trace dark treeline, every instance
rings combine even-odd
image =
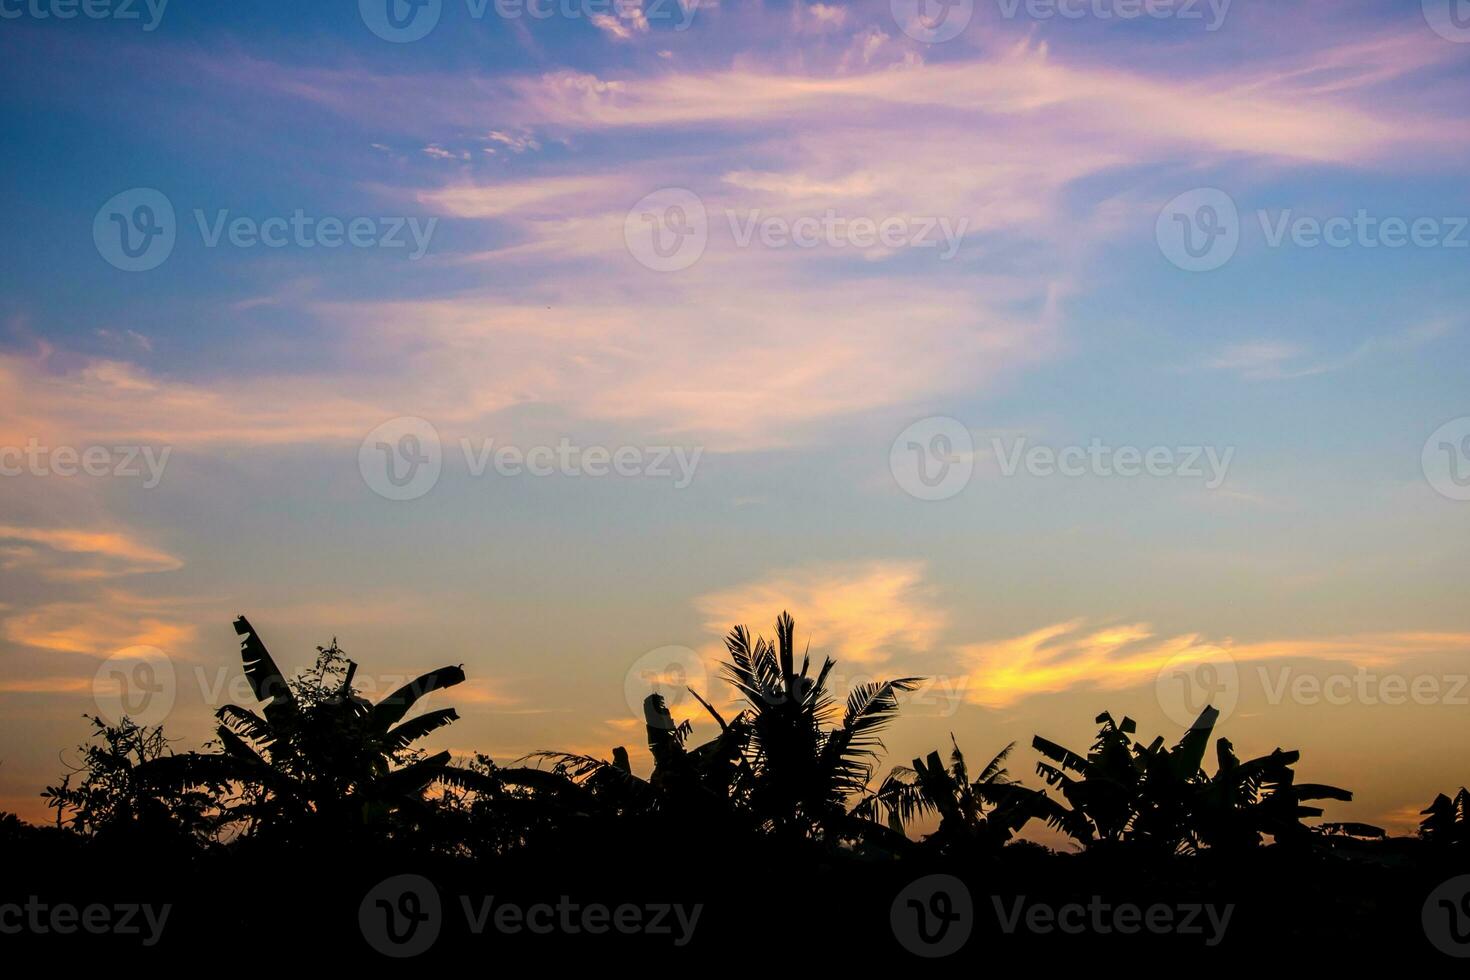
[[[110,953],[278,955],[284,938],[326,960],[420,952],[395,945],[416,921],[436,921],[430,959],[501,949],[568,963],[618,954],[689,956],[714,970],[766,963],[865,963],[952,952],[946,963],[1010,953],[1060,960],[1092,956],[1249,958],[1295,946],[1305,960],[1359,959],[1364,942],[1405,961],[1436,958],[1470,940],[1470,898],[1437,898],[1436,888],[1470,870],[1470,792],[1431,802],[1416,838],[1392,838],[1366,823],[1320,822],[1322,801],[1351,801],[1348,790],[1297,780],[1298,752],[1280,750],[1242,761],[1208,707],[1175,744],[1137,739],[1134,721],[1099,715],[1097,740],[1083,752],[1035,736],[1042,787],[1027,787],[1005,769],[1010,746],[974,767],[956,743],[879,776],[880,738],[916,677],[860,684],[842,702],[827,689],[833,663],[798,655],[793,620],[783,614],[772,643],[737,626],[727,637],[723,675],[743,699],[742,711],[726,718],[696,690],[714,737],[702,741],[653,693],[644,704],[652,772],[640,777],[621,746],[606,759],[548,750],[506,766],[480,755],[459,762],[416,745],[458,718],[452,707],[411,714],[419,699],[465,681],[461,667],[440,667],[371,704],[352,685],[356,667],[333,641],[304,675],[288,681],[249,622],[238,619],[244,673],[259,705],[221,707],[216,737],[200,751],[175,752],[160,729],[98,721],[77,768],[45,792],[57,822],[40,828],[0,815],[1,903],[23,906],[169,906],[167,925],[150,931],[59,929],[55,920],[13,931],[0,908],[3,941]],[[649,909],[677,905],[685,920],[671,929],[607,927],[573,913],[549,933],[493,912],[504,904]],[[1016,836],[1034,820],[1068,835],[1073,849],[1058,853]],[[390,882],[432,882],[405,899]]]

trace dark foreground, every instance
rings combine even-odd
[[[272,850],[245,843],[204,855],[174,856],[120,843],[84,842],[58,831],[10,825],[4,841],[0,920],[4,949],[33,951],[51,961],[184,962],[200,957],[259,968],[268,964],[412,957],[418,962],[468,965],[487,955],[529,957],[546,968],[636,955],[642,964],[721,972],[784,966],[839,967],[933,959],[947,966],[1023,957],[1050,964],[1094,960],[1134,968],[1258,960],[1316,966],[1378,960],[1450,967],[1470,955],[1470,876],[1470,862],[1411,840],[1391,840],[1290,854],[1269,847],[1227,861],[1202,855],[1143,862],[1134,854],[1055,854],[1023,843],[963,868],[919,858],[895,862],[801,848],[783,855],[735,851],[715,840],[656,835],[642,841],[550,840],[519,855],[484,862],[378,850]]]

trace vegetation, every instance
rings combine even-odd
[[[499,879],[536,881],[548,873],[593,884],[651,854],[681,855],[688,865],[660,873],[707,888],[715,861],[731,862],[742,883],[728,895],[812,894],[814,875],[883,894],[888,886],[937,869],[994,885],[1047,881],[1125,862],[1138,886],[1165,890],[1206,877],[1218,888],[1241,868],[1310,868],[1317,876],[1375,845],[1391,858],[1397,845],[1378,828],[1359,823],[1307,823],[1324,814],[1317,801],[1351,801],[1346,789],[1296,780],[1300,752],[1279,750],[1242,762],[1227,738],[1214,739],[1214,773],[1204,771],[1219,713],[1208,707],[1176,743],[1138,740],[1134,720],[1100,714],[1098,736],[1084,755],[1037,735],[1041,788],[1026,787],[1007,772],[1008,745],[975,773],[953,737],[946,760],[937,750],[877,777],[881,735],[919,679],[907,677],[858,685],[841,703],[829,688],[834,663],[798,655],[794,621],[783,613],[771,642],[737,625],[727,636],[723,675],[740,697],[740,710],[727,719],[703,692],[693,691],[716,734],[696,745],[693,723],[678,724],[656,692],[643,702],[652,773],[640,777],[622,746],[605,758],[545,750],[505,767],[480,754],[456,766],[447,751],[428,755],[417,743],[458,720],[452,706],[411,714],[421,698],[464,682],[461,666],[441,666],[371,704],[353,687],[357,667],[332,640],[308,672],[289,682],[247,619],[237,619],[244,675],[259,705],[220,707],[216,737],[200,751],[173,752],[160,729],[91,720],[93,738],[73,771],[44,793],[58,816],[51,838],[5,814],[0,839],[8,856],[37,847],[143,848],[148,860],[192,868],[246,860],[231,886],[247,923],[290,898],[238,877],[246,868],[334,869],[347,880],[369,852],[389,861],[437,862],[440,876],[495,870]],[[1441,795],[1425,811],[1417,845],[1435,868],[1466,860],[1470,793],[1461,788],[1454,798]],[[1052,853],[1017,839],[1032,820],[1059,830],[1074,842],[1073,854]]]

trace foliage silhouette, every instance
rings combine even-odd
[[[410,708],[426,694],[464,682],[463,668],[449,665],[418,677],[373,705],[359,696],[352,686],[357,664],[344,658],[336,644],[320,649],[315,674],[294,685],[288,683],[252,625],[243,616],[235,620],[245,676],[258,701],[265,702],[261,713],[229,703],[217,710],[220,753],[164,756],[147,760],[142,768],[149,779],[181,790],[232,785],[237,793],[221,807],[221,823],[237,823],[239,833],[287,838],[351,834],[364,827],[383,826],[402,816],[424,814],[423,791],[449,768],[450,752],[444,751],[427,757],[410,749],[411,744],[459,718],[453,708],[444,708],[404,721]]]
[[[1101,725],[1097,740],[1085,757],[1037,735],[1032,746],[1051,762],[1039,762],[1037,769],[1048,785],[1059,788],[1070,808],[1048,816],[1049,821],[1085,846],[1131,845],[1168,854],[1208,847],[1225,853],[1257,846],[1267,834],[1279,844],[1302,846],[1318,831],[1302,823],[1302,818],[1322,815],[1323,810],[1303,803],[1323,799],[1351,801],[1352,793],[1337,787],[1296,782],[1293,768],[1301,753],[1276,749],[1270,754],[1241,763],[1227,738],[1216,742],[1217,770],[1208,777],[1200,767],[1219,712],[1208,705],[1175,747],[1166,749],[1162,735],[1146,745],[1132,739],[1137,724],[1127,716],[1119,724],[1106,712],[1094,719]],[[1366,825],[1337,824],[1337,830],[1357,827],[1363,836],[1383,834],[1380,829]]]
[[[678,722],[661,693],[646,696],[642,718],[653,769],[641,776],[622,746],[601,757],[545,749],[503,767],[482,753],[453,765],[449,752],[428,753],[419,744],[459,718],[452,706],[414,712],[426,694],[451,691],[466,679],[461,666],[441,666],[372,704],[353,686],[358,670],[333,639],[305,674],[288,681],[250,622],[238,618],[243,672],[259,705],[220,707],[216,739],[197,752],[174,753],[160,729],[91,720],[93,738],[71,773],[45,792],[58,826],[37,829],[0,814],[0,857],[26,858],[31,882],[50,880],[56,863],[107,882],[129,880],[139,856],[183,882],[227,881],[219,901],[233,929],[250,936],[349,899],[399,867],[427,868],[465,893],[484,880],[496,890],[609,889],[615,898],[649,881],[726,904],[723,944],[747,942],[749,910],[779,908],[846,929],[861,909],[869,930],[900,887],[920,876],[943,871],[997,894],[1123,894],[1141,901],[1185,901],[1224,890],[1255,902],[1259,931],[1293,915],[1325,936],[1422,887],[1422,879],[1465,864],[1470,792],[1438,797],[1425,811],[1418,840],[1388,839],[1380,828],[1353,822],[1307,824],[1323,814],[1316,801],[1351,801],[1346,789],[1296,781],[1299,752],[1280,750],[1242,761],[1227,738],[1215,738],[1214,773],[1203,770],[1219,713],[1208,707],[1174,745],[1138,741],[1133,719],[1097,715],[1098,736],[1085,755],[1036,735],[1043,788],[1026,787],[1006,771],[1011,744],[974,772],[952,734],[947,759],[935,750],[874,780],[881,738],[917,677],[858,684],[842,702],[830,689],[834,663],[797,656],[795,622],[783,612],[769,641],[737,625],[727,636],[722,676],[738,696],[738,711],[722,711],[710,692],[689,691],[701,714]],[[1078,852],[1057,854],[1020,837],[1034,819],[1070,835]],[[300,894],[252,871],[286,868]],[[1302,888],[1312,889],[1322,911],[1301,911]],[[1410,869],[1385,878],[1380,866]]]
[[[1462,849],[1470,847],[1470,791],[1462,786],[1453,799],[1441,793],[1421,814],[1426,817],[1420,824],[1419,834],[1426,840],[1438,845],[1454,846]]]

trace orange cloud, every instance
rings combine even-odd
[[[78,579],[175,570],[183,566],[183,562],[176,557],[142,543],[134,536],[125,532],[67,528],[30,528],[0,524],[0,540],[22,541],[42,545],[56,553],[88,559],[91,563],[86,566],[47,570],[48,577]],[[12,552],[12,561],[24,564],[43,560],[33,548],[21,552]]]
[[[126,646],[155,646],[172,657],[183,656],[198,636],[196,626],[151,615],[141,615],[122,597],[113,592],[110,602],[95,600],[50,602],[29,610],[8,616],[3,620],[3,632],[7,641],[40,650],[105,657]]]
[[[755,633],[773,638],[773,623],[780,611],[789,611],[797,622],[798,639],[809,638],[815,658],[830,657],[842,665],[876,666],[907,653],[922,653],[933,649],[946,623],[946,615],[933,605],[921,561],[876,561],[816,564],[774,573],[764,579],[700,597],[696,602],[711,631],[723,636],[736,624],[748,626]]]
[[[1199,633],[1157,638],[1148,624],[1130,624],[1087,630],[1079,620],[1050,625],[1017,637],[959,647],[959,659],[966,672],[963,685],[967,701],[991,707],[1004,707],[1031,696],[1087,686],[1113,690],[1154,682],[1162,669],[1229,660],[1237,664],[1271,660],[1309,660],[1342,662],[1364,667],[1381,666],[1412,656],[1470,649],[1470,634],[1413,632],[1377,633],[1318,639],[1292,639],[1245,644],[1208,642]]]

